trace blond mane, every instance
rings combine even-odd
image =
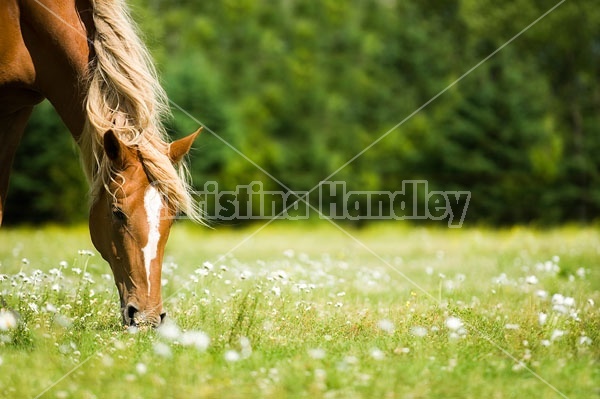
[[[125,145],[134,146],[139,150],[146,170],[156,187],[164,196],[175,210],[185,212],[190,219],[201,222],[201,213],[192,198],[188,171],[184,161],[174,168],[167,155],[169,143],[163,122],[169,111],[167,95],[160,84],[150,54],[141,40],[135,25],[123,0],[91,0],[95,30],[92,39],[95,55],[90,66],[88,80],[89,89],[86,103],[87,121],[79,141],[83,167],[90,183],[92,202],[102,188],[107,188],[114,175],[111,170],[111,165],[103,150],[103,134],[111,128]]]

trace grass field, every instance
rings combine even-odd
[[[120,325],[117,294],[108,265],[93,251],[86,228],[0,229],[0,293],[7,306],[21,316],[13,328],[12,313],[0,312],[0,398],[275,398],[294,397],[327,398],[600,398],[600,234],[598,229],[570,227],[542,230],[519,228],[504,230],[421,228],[383,224],[345,234],[330,225],[273,225],[244,242],[256,228],[208,230],[182,224],[173,228],[163,271],[163,294],[170,321],[158,330],[124,330]]]

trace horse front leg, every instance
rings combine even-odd
[[[0,116],[0,225],[2,224],[4,209],[8,188],[9,178],[16,151],[24,131],[28,119],[31,114],[33,107],[25,107],[11,114]]]

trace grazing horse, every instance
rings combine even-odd
[[[0,9],[0,224],[4,209],[10,169],[28,118],[34,106],[45,98],[51,102],[80,148],[82,164],[90,185],[90,203],[89,228],[93,244],[112,269],[119,294],[123,324],[127,326],[145,323],[157,327],[164,316],[161,294],[161,270],[163,253],[174,215],[182,211],[192,219],[200,221],[200,214],[192,199],[183,158],[188,152],[198,132],[174,142],[168,142],[162,121],[168,110],[168,100],[158,81],[155,69],[122,0],[3,0]]]

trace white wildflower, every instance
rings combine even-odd
[[[494,277],[492,280],[493,283],[499,285],[507,285],[511,282],[510,281],[507,276],[506,273],[501,273],[498,277]]]
[[[273,273],[273,277],[277,279],[283,280],[287,280],[288,278],[288,274],[283,270],[278,270],[274,272]]]
[[[194,346],[197,350],[201,351],[205,351],[208,347],[210,343],[210,337],[205,333],[201,331],[187,331],[181,335],[181,341],[182,345],[187,346]]]
[[[378,327],[382,330],[390,334],[394,334],[395,327],[393,322],[387,319],[381,319],[377,324]]]
[[[123,350],[127,347],[126,346],[123,342],[119,340],[115,340],[113,343],[115,349],[119,350]]]
[[[586,336],[581,336],[578,341],[579,343],[579,345],[591,345],[592,343],[592,339]]]
[[[227,350],[229,351],[225,352],[224,357],[227,362],[235,362],[239,361],[241,357],[239,353],[237,351],[233,350]]]
[[[567,307],[563,305],[558,305],[558,304],[553,306],[553,310],[558,313],[565,314],[569,313]]]
[[[525,368],[526,366],[524,362],[520,361],[519,361],[513,365],[512,368],[513,371],[519,371]]]
[[[251,271],[245,270],[240,273],[240,278],[241,280],[245,280],[251,277],[252,275]]]
[[[451,316],[452,317],[447,318],[445,323],[448,329],[452,330],[453,331],[459,330],[463,325],[462,321],[459,318]]]
[[[554,341],[564,336],[565,335],[565,331],[557,329],[553,331],[551,337],[551,341]]]
[[[410,348],[406,347],[401,347],[403,348],[397,348],[394,350],[394,354],[400,355],[402,354],[406,354],[410,353]]]
[[[9,311],[4,310],[0,310],[0,331],[7,331],[11,329],[14,329],[17,325],[17,320],[13,313]]]
[[[242,358],[246,359],[247,358],[252,354],[252,349],[250,341],[248,338],[244,336],[240,338],[241,354]]]
[[[146,364],[142,363],[137,363],[136,366],[136,370],[139,375],[142,375],[146,373],[147,372],[147,368]]]
[[[562,295],[557,293],[552,296],[553,311],[563,314],[569,314],[571,309],[575,304],[574,298],[570,297],[565,297]]]
[[[308,351],[308,355],[313,359],[319,360],[325,358],[326,354],[325,350],[324,350],[320,348],[315,348],[313,349],[309,349]]]
[[[461,338],[461,335],[457,332],[451,331],[448,336],[450,340],[457,340]]]
[[[564,297],[562,294],[556,293],[552,296],[551,302],[552,300],[552,304],[557,304],[562,305],[564,302]]]
[[[160,325],[157,329],[158,333],[164,338],[170,340],[177,340],[180,336],[181,332],[178,326],[172,321],[168,319]]]
[[[67,328],[71,327],[72,323],[70,319],[66,317],[59,314],[56,314],[55,317],[55,322],[60,326],[64,328]]]
[[[530,275],[525,278],[525,282],[528,284],[533,285],[537,284],[539,282],[538,278],[534,275]]]
[[[288,257],[289,258],[293,258],[295,254],[295,251],[292,249],[288,249],[283,252],[284,256]]]
[[[547,299],[548,295],[547,291],[543,290],[537,290],[535,293],[536,296],[541,299]]]
[[[133,335],[137,334],[139,332],[139,328],[137,326],[131,325],[133,326],[128,326],[126,330],[127,333]]]
[[[568,307],[573,307],[575,306],[575,302],[574,298],[570,297],[565,297],[564,300],[563,304]]]
[[[417,337],[422,337],[426,336],[428,332],[427,329],[427,328],[419,326],[415,326],[410,329],[411,334]]]
[[[383,360],[385,357],[385,353],[379,349],[377,348],[373,348],[370,352],[371,357],[375,360]]]
[[[452,291],[455,289],[456,285],[454,281],[452,280],[445,280],[444,285],[445,289],[448,291]]]
[[[540,312],[538,316],[538,320],[540,325],[544,325],[546,322],[548,317],[546,313],[542,312]]]
[[[349,365],[354,365],[359,363],[359,359],[357,357],[349,355],[344,357],[343,362]]]

